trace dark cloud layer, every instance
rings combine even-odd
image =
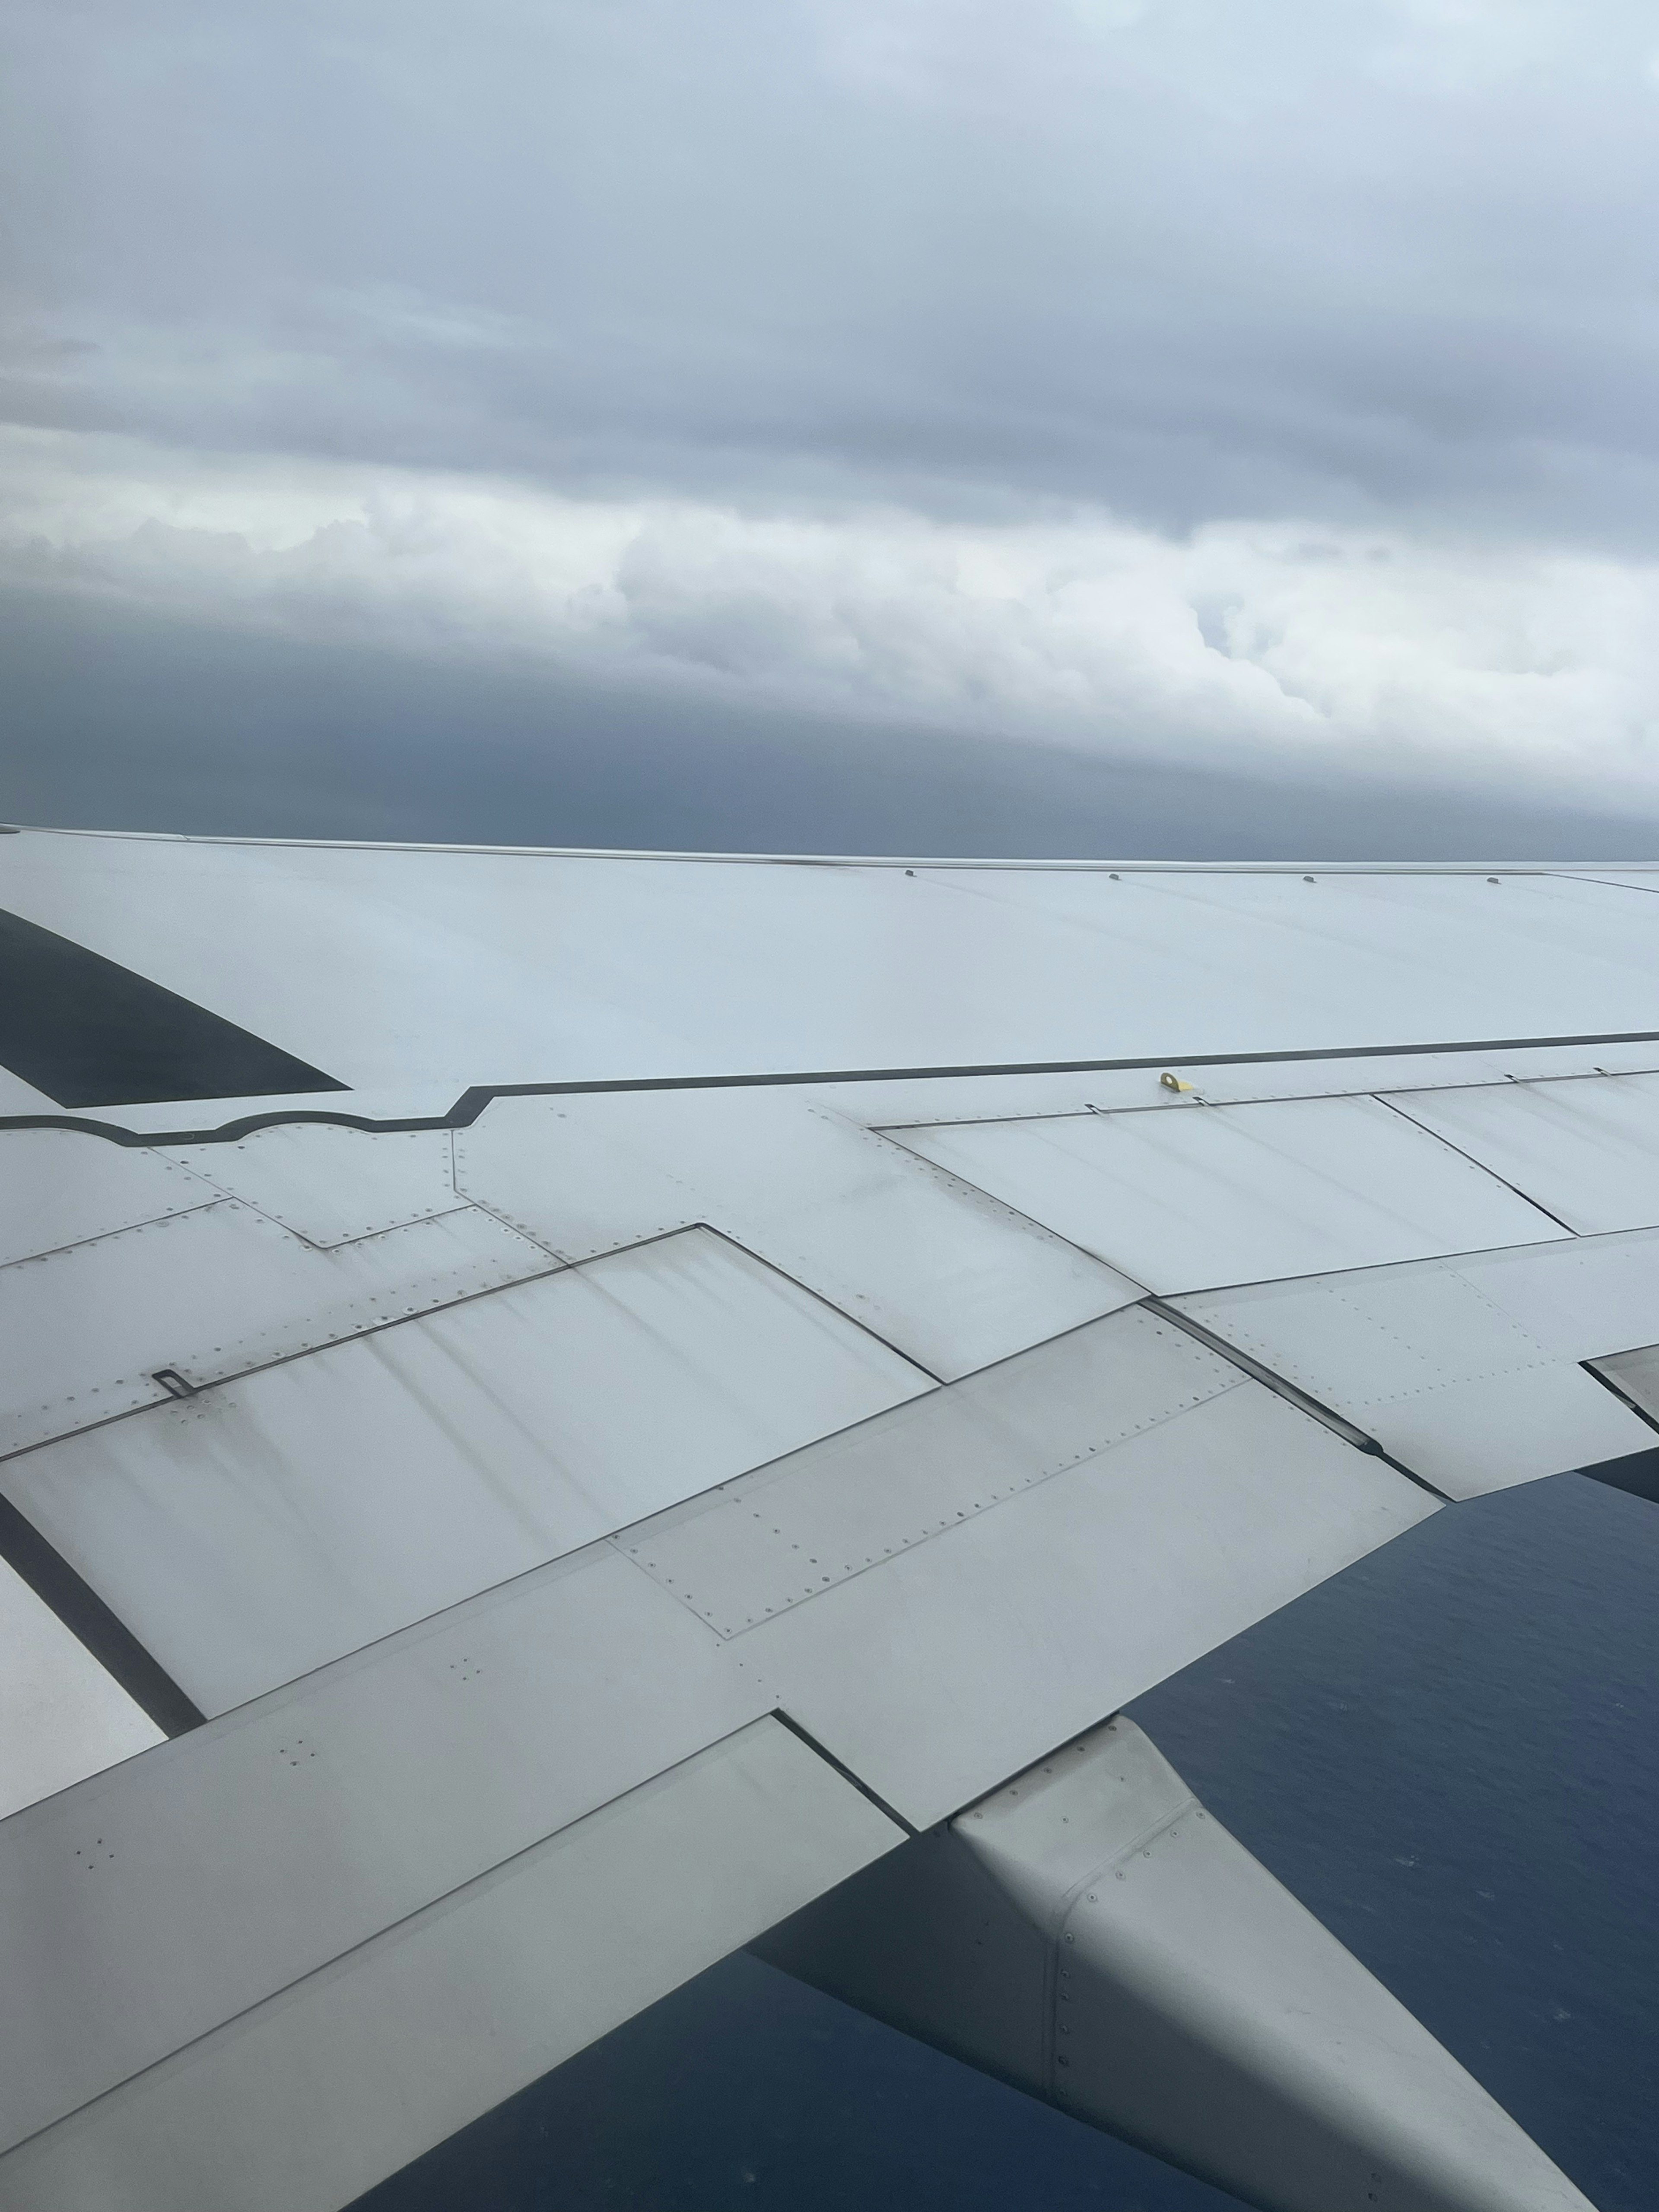
[[[1659,349],[1659,20],[1638,0],[482,0],[463,10],[410,0],[15,0],[0,25],[0,570],[185,619],[375,641],[422,665],[440,645],[675,698],[688,733],[715,693],[799,754],[811,720],[851,768],[889,724],[1000,737],[1052,747],[1155,762],[1297,784],[1357,769],[1468,788],[1503,774],[1578,805],[1659,805],[1659,415],[1650,404]]]
[[[497,658],[420,662],[398,654],[173,623],[94,602],[18,592],[0,595],[0,656],[9,672],[0,716],[0,818],[48,824],[239,834],[689,849],[1146,858],[1538,859],[1659,857],[1659,819],[1352,780],[1211,775],[1051,747],[716,706],[641,689],[583,684],[538,664]]]
[[[662,488],[793,501],[879,497],[987,512],[1086,498],[1164,526],[1234,514],[1402,514],[1650,545],[1659,429],[1653,406],[1659,95],[1649,64],[1659,27],[1634,0],[1363,0],[1336,9],[1311,0],[588,0],[254,4],[254,0],[15,0],[8,94],[11,419],[140,432],[173,441],[526,471],[563,485]]]

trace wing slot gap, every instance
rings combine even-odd
[[[206,1717],[94,1589],[9,1500],[0,1495],[0,1555],[151,1720],[172,1738],[204,1724]]]
[[[1453,1503],[1449,1496],[1388,1453],[1376,1440],[1304,1390],[1194,1320],[1154,1296],[1143,1302],[1146,1310],[1176,1328],[1338,1436],[1354,1449],[1382,1461],[1409,1482],[1443,1503]]]

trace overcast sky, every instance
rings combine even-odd
[[[720,712],[1009,740],[1171,771],[1388,778],[1659,817],[1659,8],[1612,0],[10,0],[0,116],[6,332],[0,363],[0,579],[96,628],[113,617],[379,652],[417,681],[432,660],[513,665],[651,700],[662,729]]]

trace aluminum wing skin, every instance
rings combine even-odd
[[[1156,1682],[1455,1498],[1590,1464],[1640,1487],[1659,1401],[1659,881],[1638,871],[1205,869],[788,861],[270,844],[23,833],[1,839],[0,1188],[0,1617],[9,1650],[0,1857],[0,2206],[337,2207],[694,1972],[958,1814]]]

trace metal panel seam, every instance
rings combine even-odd
[[[943,1377],[925,1365],[915,1353],[906,1351],[866,1321],[839,1304],[827,1294],[712,1222],[701,1220],[688,1225],[705,1231],[740,1253],[747,1259],[787,1281],[809,1298],[873,1340],[921,1374],[936,1389],[949,1387]],[[640,1240],[645,1243],[662,1241],[659,1237]],[[880,1418],[879,1413],[864,1417],[867,1419]],[[677,1230],[664,1234],[673,1235],[685,1233]],[[576,1264],[586,1266],[593,1263],[589,1260]],[[744,1475],[755,1473],[759,1469],[747,1469]],[[862,1422],[848,1425],[854,1427],[862,1425]],[[1077,1326],[1089,1327],[1087,1320]],[[609,1253],[592,1257],[611,1257]],[[930,1394],[918,1391],[917,1397]],[[840,1435],[844,1430],[829,1432]],[[1017,1352],[1006,1357],[1018,1357]]]
[[[836,1774],[865,1797],[874,1807],[912,1839],[922,1832],[842,1760],[837,1757],[782,1706],[775,1706],[769,1714]]]
[[[416,1306],[335,1337],[301,1345],[292,1351],[214,1377],[192,1388],[191,1395],[199,1395],[309,1357],[319,1352],[337,1348],[509,1290],[515,1290],[573,1270],[568,1262],[558,1262],[428,1306]],[[68,1437],[82,1437],[116,1423],[164,1410],[177,1400],[171,1395],[110,1414],[8,1451],[0,1451],[0,1467],[62,1442]],[[240,1205],[240,1201],[226,1200],[226,1205]]]
[[[1650,860],[1555,863],[1536,860],[1295,860],[1115,859],[1084,857],[846,854],[556,847],[456,842],[265,836],[253,834],[122,830],[39,823],[0,823],[0,834],[116,842],[258,849],[460,854],[490,857],[687,863],[881,871],[897,867],[1005,872],[1100,873],[1114,870],[1149,874],[1268,876],[1299,874],[1307,868],[1337,876],[1454,878],[1463,875],[1546,876],[1570,880],[1595,879],[1597,869],[1659,873],[1659,864]]]
[[[143,1133],[73,1115],[0,1115],[0,1130],[43,1128],[75,1130],[131,1148],[228,1142],[265,1127],[308,1121],[365,1131],[392,1133],[468,1127],[497,1098],[527,1096],[570,1096],[653,1091],[967,1079],[985,1076],[1151,1071],[1174,1066],[1239,1066],[1635,1043],[1659,1043],[1659,1030],[1461,1040],[1389,1045],[1364,1045],[1194,1055],[1168,1052],[1149,1057],[858,1069],[538,1082],[469,1086],[445,1115],[381,1118],[313,1109],[281,1109],[246,1116],[214,1128]]]
[[[1153,1820],[1126,1844],[1106,1855],[1064,1893],[1050,1928],[1045,1960],[1046,1974],[1043,2058],[1048,2096],[1063,2108],[1067,2086],[1060,2080],[1059,2048],[1060,1983],[1064,1951],[1073,1941],[1070,1927],[1085,1898],[1094,1901],[1091,1886],[1115,1870],[1135,1852],[1147,1850],[1160,1837],[1190,1814],[1206,1818],[1202,1806],[1190,1789],[1183,1803],[1171,1814]]]
[[[93,1659],[170,1739],[204,1725],[206,1717],[116,1613],[9,1498],[0,1493],[0,1556],[81,1644]]]
[[[994,1192],[905,1145],[902,1139],[888,1129],[871,1128],[868,1133],[886,1144],[914,1166],[928,1174],[949,1193],[954,1188],[970,1194],[975,1201],[991,1206],[1011,1220],[1071,1249],[1096,1267],[1103,1267],[1143,1293],[1148,1290],[1126,1267],[1083,1246],[1063,1231],[1025,1212]],[[1014,1121],[1082,1118],[1075,1115],[1009,1117]],[[938,1125],[920,1124],[918,1127],[926,1128]]]
[[[983,1503],[955,1510],[950,1518],[925,1528],[914,1536],[901,1539],[884,1549],[881,1558],[871,1558],[858,1565],[846,1564],[840,1574],[819,1577],[815,1585],[765,1607],[763,1617],[731,1626],[720,1626],[665,1574],[659,1574],[653,1565],[639,1556],[649,1539],[642,1537],[629,1545],[636,1530],[650,1526],[649,1521],[616,1531],[604,1540],[615,1547],[659,1587],[672,1595],[705,1626],[728,1645],[753,1631],[757,1631],[817,1597],[829,1594],[993,1510],[1095,1462],[1120,1445],[1155,1431],[1202,1404],[1212,1403],[1253,1379],[1247,1371],[1215,1389],[1140,1419],[1094,1447],[1054,1467],[1045,1467],[1001,1490],[991,1490]],[[713,1502],[717,1492],[725,1492],[726,1502],[737,1506],[753,1479],[769,1470],[764,1468],[751,1470],[665,1510],[677,1516],[700,1499]],[[784,1454],[767,1467],[775,1468],[799,1453]],[[866,1424],[860,1423],[835,1434],[842,1437]],[[1380,1447],[1373,1447],[1372,1455],[1386,1459]],[[1236,1359],[1227,1363],[1237,1369],[1242,1363]],[[810,1444],[799,1449],[808,1452],[817,1447]],[[884,1418],[878,1413],[867,1418],[872,1421]],[[1188,1330],[1185,1334],[1196,1336],[1199,1332]],[[1291,1395],[1288,1389],[1279,1395]]]
[[[476,1211],[488,1216],[508,1231],[520,1237],[556,1261],[560,1270],[586,1263],[574,1261],[524,1223],[504,1213],[499,1208],[470,1193],[459,1193],[453,1151],[454,1132],[451,1129],[451,1178],[458,1191],[458,1206],[453,1211]],[[447,1213],[427,1218],[444,1219]],[[609,1252],[590,1257],[611,1256]],[[625,1245],[617,1249],[632,1249]]]
[[[124,1223],[118,1226],[95,1231],[88,1236],[22,1255],[0,1264],[0,1274],[67,1255],[137,1231],[155,1228],[162,1224],[185,1220],[220,1206],[239,1203],[215,1185],[210,1185],[214,1194],[195,1205],[145,1217],[139,1220]]]
[[[1629,1411],[1650,1429],[1659,1431],[1659,1419],[1626,1393],[1613,1378],[1601,1370],[1595,1358],[1588,1358],[1579,1363],[1583,1370],[1622,1403]],[[1613,1354],[1602,1354],[1596,1358],[1613,1358]]]
[[[1478,1255],[1463,1255],[1444,1262],[1419,1261],[1389,1263],[1391,1269],[1439,1267],[1459,1281],[1507,1328],[1528,1342],[1536,1356],[1504,1361],[1474,1371],[1441,1376],[1413,1388],[1396,1390],[1377,1404],[1394,1405],[1508,1375],[1559,1367],[1565,1364],[1562,1356],[1548,1351],[1475,1282],[1462,1273],[1455,1261]],[[1299,1283],[1311,1285],[1329,1283],[1328,1295],[1334,1304],[1344,1308],[1371,1334],[1387,1338],[1409,1355],[1416,1356],[1420,1349],[1389,1323],[1365,1311],[1341,1285],[1348,1277],[1337,1272],[1330,1276],[1297,1279]],[[1277,1373],[1263,1362],[1263,1380]],[[1225,1340],[1218,1340],[1217,1351],[1226,1352]],[[1554,1245],[1514,1249],[1566,1249]],[[1197,1298],[1213,1295],[1206,1293],[1182,1294]],[[1303,1387],[1289,1382],[1286,1387],[1292,1392]],[[1356,1272],[1368,1273],[1385,1272],[1379,1268]],[[1378,1444],[1376,1455],[1387,1457]],[[1576,1240],[1581,1246],[1594,1240]],[[1310,1406],[1319,1403],[1310,1396]]]
[[[946,1387],[944,1378],[927,1367],[917,1356],[890,1340],[860,1316],[848,1310],[823,1291],[715,1223],[703,1218],[691,1218],[681,1223],[573,1260],[507,1215],[479,1201],[470,1199],[465,1203],[491,1215],[499,1224],[521,1235],[556,1258],[558,1266],[550,1272],[580,1272],[597,1264],[697,1231],[713,1237],[756,1265],[786,1281],[816,1304],[823,1307],[845,1323],[876,1342],[917,1371],[934,1388]],[[539,1275],[524,1280],[541,1279]],[[1090,1326],[1087,1321],[1076,1326]],[[745,1474],[758,1471],[748,1468]],[[1006,1357],[1018,1357],[1017,1352]],[[518,1287],[514,1285],[497,1287]]]
[[[1553,1352],[1481,1285],[1464,1273],[1459,1261],[1477,1255],[1462,1255],[1448,1263],[1412,1262],[1401,1264],[1427,1268],[1442,1263],[1445,1273],[1461,1284],[1506,1328],[1527,1344],[1534,1356],[1501,1361],[1471,1373],[1467,1371],[1403,1391],[1382,1403],[1392,1403],[1426,1395],[1441,1389],[1492,1379],[1501,1375],[1560,1365],[1560,1355]],[[1332,1297],[1355,1316],[1364,1328],[1387,1337],[1411,1354],[1419,1348],[1389,1323],[1364,1311],[1346,1288],[1333,1288]]]
[[[1446,1493],[1385,1450],[1376,1439],[1258,1358],[1212,1332],[1172,1305],[1155,1297],[1145,1301],[1147,1309],[1184,1331],[1216,1354],[1324,1426],[1352,1448],[1382,1461],[1417,1486],[1444,1504],[1453,1502]]]
[[[1395,1275],[1413,1271],[1461,1273],[1468,1265],[1509,1255],[1548,1264],[1547,1255],[1581,1262],[1597,1248],[1644,1240],[1659,1243],[1659,1224],[1644,1223],[1613,1229],[1568,1233],[1561,1237],[1540,1237],[1522,1243],[1490,1246],[1328,1268],[1291,1276],[1267,1278],[1152,1295],[1170,1300],[1218,1299],[1252,1292],[1279,1293],[1323,1284],[1344,1284],[1357,1279]],[[1489,1298],[1486,1301],[1513,1328],[1521,1326]]]
[[[1595,883],[1599,887],[1636,891],[1639,895],[1653,895],[1659,890],[1659,885],[1636,884],[1613,878],[1604,877],[1598,874],[1571,872],[1563,870],[1541,871],[1558,879]]]
[[[337,1668],[363,1662],[368,1656],[401,1638],[415,1640],[434,1631],[449,1616],[503,1600],[516,1586],[538,1576],[557,1580],[580,1571],[583,1565],[601,1551],[616,1551],[612,1538],[600,1537],[550,1559],[539,1560],[483,1589],[471,1592],[415,1619],[383,1630],[352,1649],[284,1680],[262,1687],[242,1702],[204,1717],[204,1723],[220,1723],[266,1699],[294,1692],[299,1686]],[[634,1571],[643,1573],[635,1561],[626,1560]]]
[[[216,1184],[224,1201],[255,1216],[281,1234],[292,1239],[308,1251],[324,1255],[351,1250],[382,1237],[399,1235],[405,1230],[453,1218],[456,1214],[467,1212],[489,1212],[492,1210],[467,1198],[459,1198],[454,1206],[323,1244],[246,1195]],[[533,1243],[538,1241],[513,1224],[500,1223]],[[166,1218],[183,1218],[175,1214]]]
[[[1411,1124],[1434,1138],[1498,1182],[1575,1237],[1582,1234],[1535,1198],[1502,1175],[1485,1161],[1416,1116],[1397,1103],[1397,1097],[1374,1092],[1368,1095]],[[1496,1085],[1487,1086],[1471,1085],[1468,1088],[1507,1088]]]

